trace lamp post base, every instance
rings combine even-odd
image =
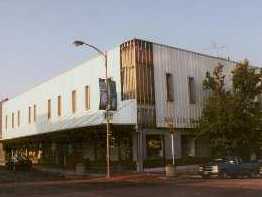
[[[176,167],[173,165],[167,165],[165,168],[167,178],[168,177],[174,177],[176,174]]]

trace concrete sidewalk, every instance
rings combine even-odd
[[[105,175],[101,173],[91,173],[87,172],[83,173],[80,175],[74,170],[69,170],[58,168],[47,168],[40,166],[35,166],[34,168],[40,171],[53,174],[66,177],[75,177],[73,176],[80,177],[84,176],[100,177]]]
[[[109,178],[105,177],[106,176],[100,177],[78,177],[75,179],[54,180],[27,182],[13,182],[1,183],[1,188],[5,188],[21,186],[46,186],[53,185],[51,186],[58,185],[74,184],[91,183],[89,184],[94,183],[92,184],[99,183],[115,183],[119,182],[124,183],[149,183],[163,181],[163,177],[158,175],[152,175],[146,174],[142,173],[144,174],[136,174],[113,176]]]
[[[195,170],[198,166],[181,166],[177,168],[178,172],[175,177],[166,177],[164,168],[157,168],[145,169],[145,172],[141,173],[131,172],[127,172],[119,174],[115,174],[110,178],[106,178],[105,175],[99,175],[93,176],[89,174],[82,176],[74,176],[73,171],[69,172],[68,176],[62,176],[60,179],[59,176],[54,176],[54,178],[44,177],[44,175],[42,179],[37,180],[33,177],[27,177],[22,181],[12,181],[4,182],[0,183],[1,188],[23,187],[46,186],[72,185],[73,184],[104,184],[102,183],[109,184],[115,184],[119,183],[124,184],[155,183],[174,182],[181,181],[189,179],[193,177],[192,173],[190,174],[187,170]],[[30,176],[38,176],[38,173],[32,173],[28,172]],[[57,173],[62,172],[53,169],[52,173]],[[183,174],[185,171],[188,173]],[[44,171],[47,172],[51,171]]]
[[[187,165],[185,166],[176,166],[176,173],[179,174],[197,174],[199,169],[199,165]],[[165,174],[165,167],[161,167],[157,168],[148,168],[144,169],[144,172],[148,173],[159,174]]]
[[[106,175],[102,173],[94,173],[86,172],[80,175],[73,170],[68,170],[56,168],[52,168],[36,167],[36,169],[40,171],[57,175],[65,177],[102,177]],[[179,175],[193,175],[198,173],[199,165],[187,165],[185,166],[176,166],[176,174]],[[144,169],[144,173],[148,174],[159,175],[164,175],[165,173],[165,167],[158,167],[156,168],[148,168]],[[115,175],[120,176],[133,174],[137,174],[137,172],[135,171],[127,171],[129,172],[113,173],[113,175]]]

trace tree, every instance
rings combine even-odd
[[[250,67],[248,61],[244,61],[244,62],[237,64],[232,72],[232,87],[225,86],[225,75],[223,72],[223,65],[219,64],[214,70],[212,76],[208,71],[205,79],[203,82],[203,87],[211,92],[211,94],[208,98],[204,107],[201,118],[198,122],[197,136],[205,136],[209,139],[212,152],[214,156],[224,156],[228,154],[239,156],[243,158],[248,158],[253,153],[257,153],[260,147],[261,133],[261,103],[260,96],[262,92],[262,72],[256,68]]]

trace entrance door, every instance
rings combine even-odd
[[[146,138],[147,156],[148,157],[146,157],[149,164],[147,165],[150,165],[145,167],[153,167],[164,166],[165,164],[165,151],[164,140],[164,136],[162,135],[147,135]]]
[[[194,157],[195,155],[195,141],[193,136],[189,135],[182,135],[181,138],[182,153],[182,157]]]

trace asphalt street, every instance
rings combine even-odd
[[[171,180],[154,177],[145,181],[126,181],[128,180],[120,181],[100,181],[96,182],[81,180],[83,181],[50,181],[25,184],[27,183],[9,183],[1,184],[0,196],[9,197],[21,197],[25,196],[30,197],[44,196],[53,197],[71,197],[75,196],[80,197],[132,197],[146,197],[150,196],[155,197],[167,197],[171,196],[178,197],[223,197],[262,197],[262,179],[214,179],[206,180],[194,178],[195,179],[182,179],[178,180],[174,179]]]

